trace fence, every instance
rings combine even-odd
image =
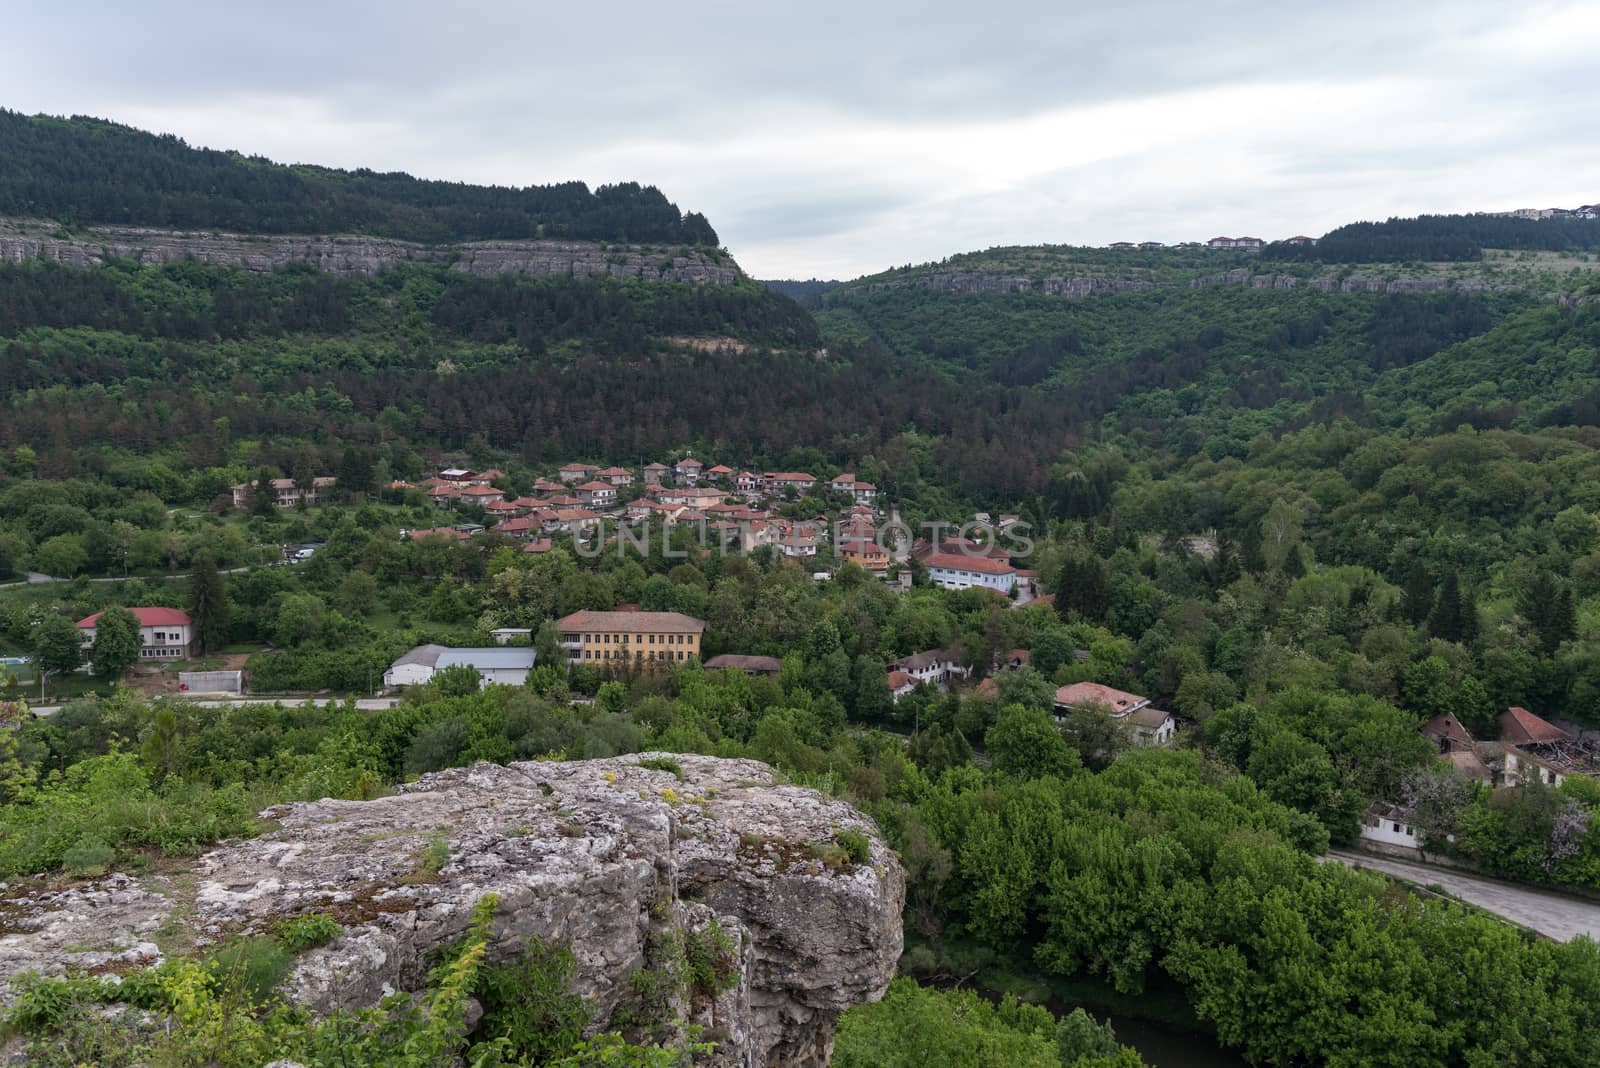
[[[242,694],[242,670],[219,670],[213,671],[179,672],[178,678],[181,689],[190,693],[219,693]]]

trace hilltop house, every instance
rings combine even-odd
[[[625,468],[614,466],[600,471],[595,475],[596,479],[607,482],[614,486],[628,486],[633,483],[634,477],[631,471]]]
[[[587,480],[599,469],[593,465],[576,463],[571,463],[559,468],[558,476],[562,483],[572,483]]]
[[[702,463],[692,457],[687,457],[682,460],[676,462],[673,468],[674,477],[678,482],[692,486],[697,484],[699,480],[704,467]]]
[[[792,488],[798,496],[809,492],[816,484],[817,478],[809,473],[797,472],[776,472],[764,474],[763,482],[766,487],[775,492],[780,492],[786,488]]]
[[[1112,718],[1124,726],[1134,744],[1143,747],[1167,745],[1176,731],[1176,718],[1170,713],[1153,706],[1148,698],[1092,682],[1079,682],[1057,688],[1054,699],[1055,714],[1059,718],[1076,709],[1087,707],[1098,707],[1107,710]]]
[[[988,556],[968,555],[961,553],[933,552],[919,557],[928,570],[930,582],[946,589],[986,588],[1009,595],[1017,583],[1017,571],[1008,563]]]
[[[892,671],[904,673],[913,680],[913,684],[925,682],[942,688],[955,679],[967,677],[971,672],[962,665],[953,651],[937,649],[915,653],[892,662],[889,666]]]

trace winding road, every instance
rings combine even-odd
[[[1436,867],[1399,859],[1335,850],[1325,859],[1356,867],[1368,869],[1426,887],[1438,887],[1448,894],[1557,941],[1569,941],[1581,935],[1600,941],[1600,903],[1533,888],[1485,878],[1453,869]]]

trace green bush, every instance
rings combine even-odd
[[[857,830],[849,828],[842,828],[834,835],[835,841],[849,859],[856,864],[864,864],[869,861],[871,854],[870,842],[866,835]]]
[[[474,990],[485,1010],[475,1036],[484,1041],[506,1040],[517,1063],[542,1064],[569,1051],[578,1042],[591,1018],[586,1000],[571,989],[578,968],[570,948],[554,946],[535,936],[528,940],[522,954],[512,963],[482,968]]]
[[[225,990],[237,992],[255,1004],[264,1004],[272,998],[276,987],[287,975],[293,964],[293,953],[277,938],[259,935],[240,938],[226,943],[212,954],[211,963],[215,976]]]
[[[108,871],[116,856],[115,850],[98,837],[86,836],[62,853],[62,868],[70,874],[81,876],[96,876],[103,875]]]
[[[325,914],[315,913],[285,919],[276,926],[274,933],[279,941],[290,953],[297,954],[328,943],[339,935],[343,928],[333,917]]]

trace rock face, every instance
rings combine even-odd
[[[138,880],[122,875],[61,890],[0,890],[0,1001],[8,980],[23,971],[111,970],[155,962],[172,942],[202,944],[267,929],[286,916],[321,912],[339,919],[345,931],[327,946],[302,954],[284,987],[290,998],[315,1010],[366,1007],[388,992],[421,988],[431,953],[463,935],[474,903],[488,892],[500,895],[490,959],[510,959],[531,934],[570,946],[578,961],[578,988],[594,1008],[594,1028],[604,1027],[630,996],[629,975],[658,958],[660,945],[716,922],[726,937],[727,989],[719,993],[679,991],[673,1009],[719,1043],[714,1063],[749,1067],[826,1065],[836,1019],[849,1006],[882,996],[901,950],[904,877],[893,855],[854,808],[806,789],[775,785],[770,767],[750,761],[672,755],[679,771],[642,767],[647,755],[595,761],[481,765],[429,775],[396,795],[368,802],[318,801],[268,810],[279,827],[257,839],[223,846],[199,859],[192,873]],[[827,846],[841,828],[865,833],[871,854],[860,864]]]
[[[1200,288],[1219,286],[1242,286],[1259,289],[1289,289],[1305,286],[1324,291],[1398,293],[1513,291],[1520,286],[1498,285],[1477,280],[1430,276],[1388,278],[1370,275],[1330,275],[1308,279],[1281,273],[1258,274],[1244,268],[1195,277],[1185,283],[1106,278],[1095,276],[1078,277],[1058,276],[1034,277],[986,271],[938,271],[908,278],[879,281],[846,288],[868,290],[915,288],[957,293],[1018,293],[1080,298],[1098,295],[1143,292],[1159,289]]]
[[[452,268],[470,274],[599,275],[657,281],[732,284],[742,276],[733,260],[693,250],[573,241],[489,241],[435,245],[356,235],[247,235],[227,233],[170,231],[130,226],[100,226],[67,235],[48,222],[0,218],[0,262],[19,262],[41,258],[79,267],[98,265],[109,255],[154,265],[191,259],[207,265],[266,272],[294,263],[311,263],[326,272],[339,275],[373,274],[406,262],[448,263]]]

